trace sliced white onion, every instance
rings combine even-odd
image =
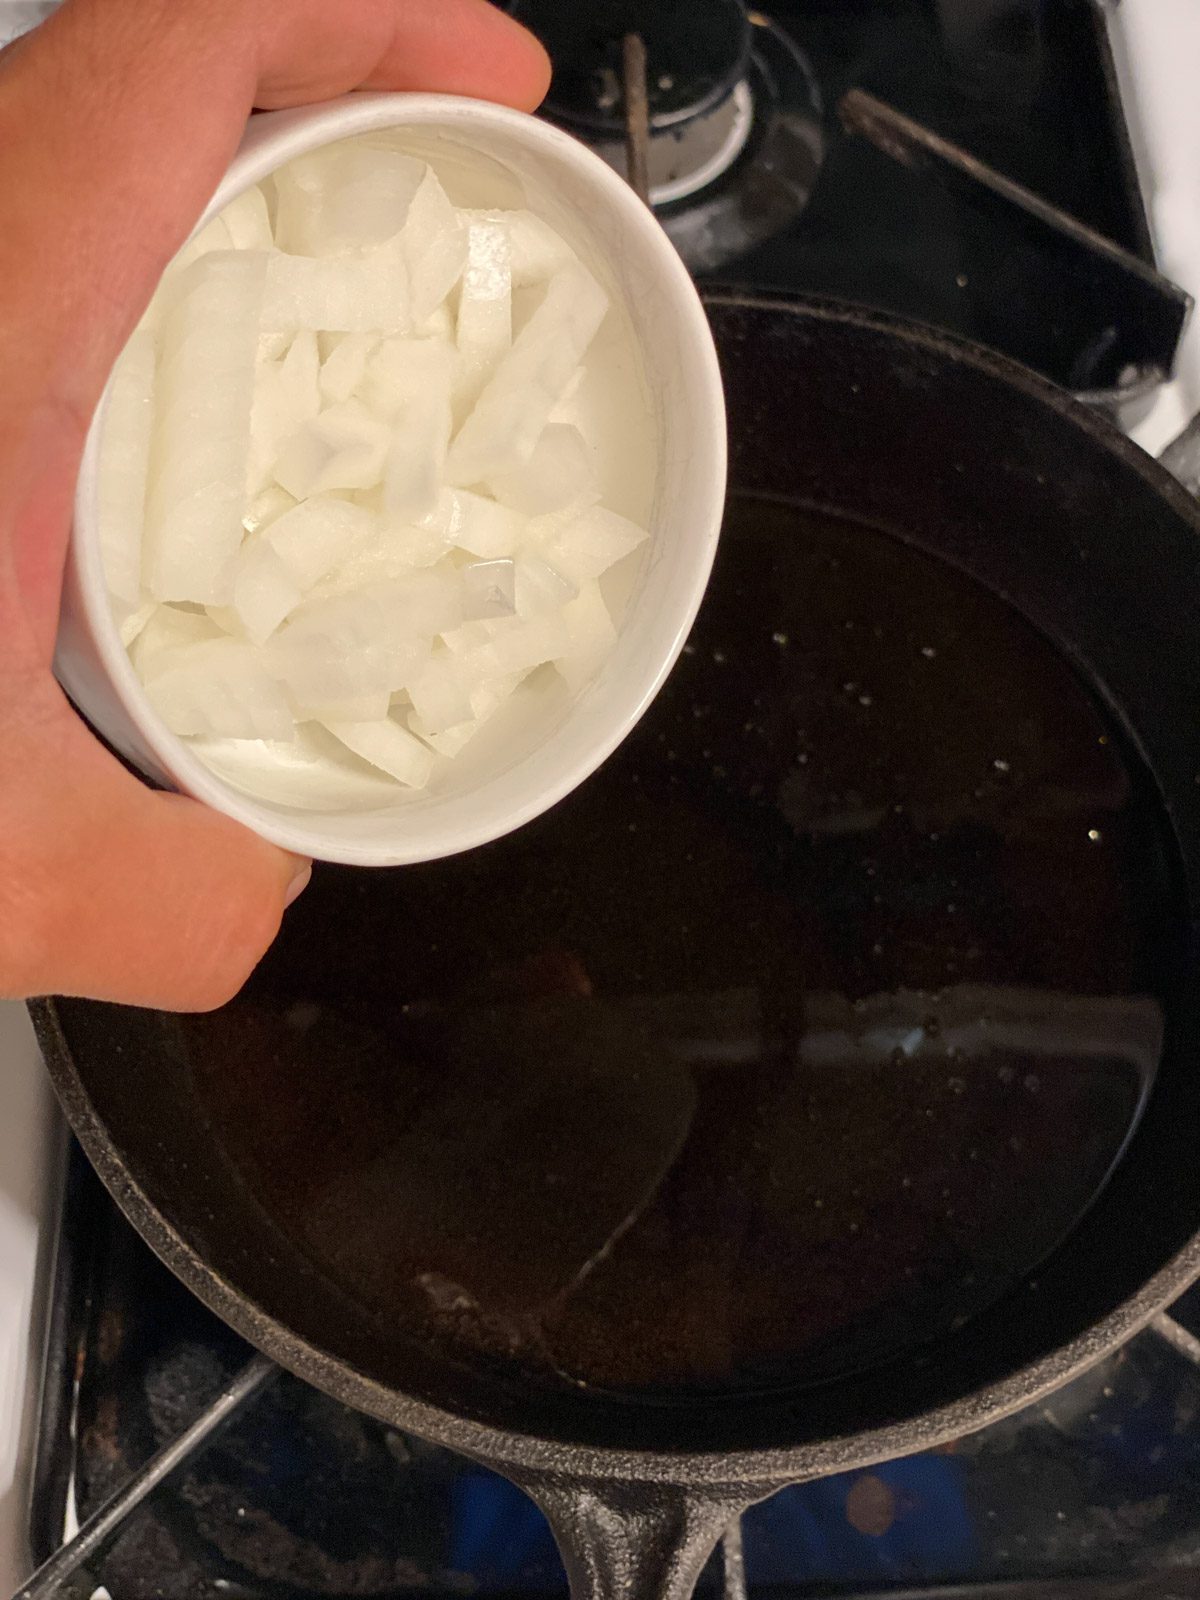
[[[427,726],[414,711],[408,719],[410,729],[436,752],[446,758],[452,758],[458,755],[485,724],[511,697],[527,674],[521,672],[502,678],[494,678],[480,682],[470,691],[471,718],[439,732]]]
[[[176,305],[164,323],[143,552],[143,582],[158,600],[221,604],[228,595],[232,562],[241,542],[256,358],[257,328],[268,258],[263,252],[211,252],[189,266]]]
[[[506,472],[493,476],[488,485],[498,501],[531,517],[559,510],[572,505],[581,509],[598,501],[600,496],[593,455],[577,426],[552,423],[547,424],[529,459]]]
[[[434,763],[431,751],[410,732],[391,719],[385,718],[378,721],[351,721],[327,720],[324,724],[330,733],[356,755],[408,787],[416,789],[423,788],[431,777]]]
[[[228,231],[230,244],[233,248],[247,250],[270,250],[274,248],[274,239],[266,199],[260,186],[253,185],[223,208],[219,219]]]
[[[436,527],[397,524],[385,518],[378,518],[373,538],[353,555],[333,568],[311,591],[313,599],[348,593],[379,583],[406,577],[414,570],[431,566],[447,554],[447,543]]]
[[[194,611],[186,611],[171,605],[155,606],[150,617],[144,622],[130,648],[130,657],[143,681],[171,651],[217,638],[221,631],[205,613]]]
[[[143,527],[154,415],[153,403],[156,357],[154,338],[149,329],[141,328],[132,335],[115,368],[109,387],[105,421],[105,449],[101,459],[98,483],[98,506],[100,549],[105,578],[112,596],[131,612],[142,605],[142,561]]]
[[[611,653],[617,637],[616,629],[596,581],[590,581],[582,587],[578,596],[564,607],[561,614],[569,636],[569,646],[554,664],[573,694],[579,693],[596,675],[603,663]]]
[[[288,332],[300,328],[336,332],[372,332],[382,334],[407,330],[411,323],[410,296],[403,258],[383,250],[358,258],[320,258],[272,253],[269,259],[262,313],[262,326],[266,332]]]
[[[360,139],[341,142],[293,161],[276,174],[278,201],[276,240],[282,250],[313,256],[334,255],[381,244],[395,236],[402,228],[415,195],[427,169],[424,163],[392,148],[374,146]]]
[[[509,229],[502,220],[473,220],[469,226],[467,263],[464,270],[457,314],[456,337],[459,360],[454,399],[464,412],[471,407],[512,342],[512,280]]]
[[[147,693],[158,714],[172,731],[184,736],[213,735],[241,739],[288,740],[294,733],[294,719],[285,695],[265,671],[256,650],[246,642],[224,637],[169,651],[145,680]]]
[[[549,612],[558,612],[579,593],[578,586],[574,584],[538,555],[523,552],[514,563],[514,603],[517,614],[523,619]]]
[[[608,299],[567,242],[530,211],[456,210],[429,165],[404,154],[387,135],[364,135],[301,157],[235,199],[179,253],[112,378],[100,469],[101,551],[124,645],[164,722],[220,765],[221,741],[255,741],[285,768],[325,763],[373,797],[385,778],[419,789],[505,705],[528,674],[553,663],[574,694],[598,671],[616,633],[596,578],[639,546],[645,531],[600,506],[591,407],[574,403]]]
[[[547,562],[571,581],[580,584],[598,577],[610,567],[639,547],[648,537],[647,531],[625,518],[600,506],[593,506],[575,518],[541,546],[540,552]]]
[[[273,522],[262,536],[301,593],[307,593],[334,568],[350,559],[378,533],[378,521],[372,513],[343,499],[315,496],[297,505]]]
[[[466,490],[443,490],[435,514],[441,521],[446,542],[479,559],[494,559],[512,556],[528,534],[528,520],[509,508]]]
[[[268,526],[299,502],[277,484],[270,484],[252,499],[243,518],[243,527],[247,534],[253,534]]]
[[[122,644],[128,651],[142,632],[157,608],[156,602],[146,600],[135,610],[127,613],[119,623],[119,633]]]
[[[432,315],[461,277],[467,258],[467,228],[447,198],[441,184],[431,170],[426,169],[408,210],[401,236],[411,292],[411,316],[418,324]]]
[[[546,662],[556,660],[570,649],[570,634],[561,614],[549,613],[527,619],[512,618],[510,623],[497,625],[497,630],[489,641],[468,652],[464,659],[468,669],[483,678],[502,677],[518,672],[523,672]]]
[[[372,376],[381,383],[386,370],[393,418],[391,435],[383,472],[382,506],[386,514],[402,522],[411,522],[429,514],[437,506],[452,424],[451,401],[454,368],[451,348],[437,340],[388,341],[371,364]]]
[[[463,614],[466,621],[508,617],[516,613],[514,563],[510,558],[471,563],[462,569],[463,597]]]
[[[517,209],[509,211],[485,210],[470,210],[463,213],[472,226],[482,221],[504,226],[509,238],[511,277],[514,287],[525,287],[546,281],[562,268],[576,262],[578,258],[566,241],[549,225],[530,211]]]
[[[284,443],[319,415],[322,401],[318,383],[319,361],[316,336],[311,329],[298,330],[282,359],[263,361],[260,356],[251,420],[251,443],[247,485],[250,495],[256,497],[271,486],[274,467]]]
[[[415,716],[426,732],[443,733],[449,728],[472,719],[469,675],[462,671],[460,663],[452,656],[436,656],[426,662],[407,684],[407,691]]]
[[[579,263],[561,269],[550,281],[544,299],[514,341],[451,445],[446,470],[449,483],[468,488],[517,468],[530,459],[553,408],[565,390],[607,312],[607,298],[590,273]]]
[[[266,537],[253,539],[241,555],[234,580],[232,609],[241,622],[248,637],[256,644],[262,644],[303,600],[303,591]]]
[[[378,336],[372,333],[349,333],[336,337],[336,343],[321,365],[319,380],[320,393],[325,403],[334,403],[348,400],[360,385],[366,372],[368,358],[379,342]]]
[[[390,438],[389,429],[360,402],[352,399],[326,408],[320,415],[293,434],[281,448],[273,466],[276,481],[298,500],[339,490],[367,489],[381,480]]]

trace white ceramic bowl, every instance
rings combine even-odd
[[[202,222],[282,163],[323,144],[372,130],[402,128],[404,147],[431,160],[456,204],[530,206],[566,236],[610,290],[614,303],[592,360],[622,380],[623,400],[603,419],[607,458],[601,465],[607,504],[648,524],[651,540],[616,575],[619,634],[613,653],[594,681],[573,702],[549,672],[515,700],[419,793],[403,793],[366,773],[351,791],[328,787],[311,763],[250,742],[208,750],[205,757],[166,729],[153,710],[120,643],[103,579],[97,533],[96,469],[102,404],[89,436],[79,481],[56,655],[59,680],[95,727],[146,774],[228,814],[291,852],[360,865],[396,865],[437,858],[485,843],[527,822],[563,798],[608,756],[643,714],[676,660],[702,598],[715,551],[725,490],[726,446],[722,385],[708,322],[688,273],[658,224],[620,177],[581,143],[531,116],[447,95],[370,95],[255,117]]]

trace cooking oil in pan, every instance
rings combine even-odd
[[[411,1336],[452,1341],[463,1357],[549,1382],[593,1385],[648,1397],[818,1382],[873,1363],[969,1321],[1009,1291],[1070,1232],[1117,1160],[1155,1076],[1182,930],[1171,852],[1153,790],[1072,670],[1019,616],[954,571],[881,534],[777,504],[734,502],[709,597],[677,672],[634,735],[585,788],[522,832],[465,857],[390,874],[321,869],[249,990],[221,1015],[188,1021],[194,1067],[231,1159],[320,1272]],[[221,1122],[231,1080],[260,1086],[262,1119]]]

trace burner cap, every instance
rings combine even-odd
[[[751,42],[750,22],[741,0],[588,0],[513,0],[509,10],[541,38],[551,56],[555,70],[546,108],[552,117],[573,128],[595,134],[617,134],[623,127],[621,44],[626,33],[639,32],[646,46],[650,127],[660,131],[712,110],[730,94],[746,72]]]

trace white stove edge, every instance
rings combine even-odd
[[[0,1596],[12,1593],[28,1573],[27,1521],[32,1459],[44,1356],[45,1320],[57,1233],[63,1142],[62,1124],[25,1008],[17,1003],[0,1003],[0,1244]]]
[[[1109,0],[1105,7],[1119,83],[1160,270],[1200,301],[1200,95],[1196,93],[1195,66],[1200,60],[1200,7],[1192,0]],[[1175,380],[1163,390],[1150,414],[1131,436],[1146,450],[1157,456],[1200,408],[1200,308],[1192,315],[1177,357]]]
[[[58,1184],[62,1145],[61,1126],[24,1007],[0,1003],[0,1386],[0,1596],[14,1591],[29,1571],[26,1528],[31,1463],[44,1349],[45,1310],[56,1236]],[[1200,300],[1200,97],[1195,90],[1193,66],[1200,58],[1200,9],[1193,0],[1113,0],[1105,7],[1128,121],[1161,269]],[[1133,436],[1141,446],[1156,455],[1200,406],[1200,314],[1193,321],[1182,345],[1176,376]],[[53,6],[46,0],[0,0],[0,45],[40,20]]]

